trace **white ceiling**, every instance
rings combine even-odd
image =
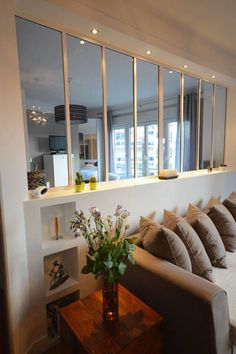
[[[151,45],[170,52],[216,71],[230,76],[236,78],[236,70],[235,66],[236,58],[236,0],[230,0],[149,0],[121,0],[117,1],[105,0],[47,0],[47,2],[59,5],[75,14],[86,17],[92,20],[141,40]]]

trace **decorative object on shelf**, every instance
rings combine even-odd
[[[87,218],[82,210],[75,212],[75,220],[71,222],[71,230],[74,231],[75,237],[82,236],[86,239],[89,247],[88,253],[86,257],[87,263],[82,269],[83,274],[93,273],[95,278],[102,277],[103,303],[103,317],[104,321],[112,321],[118,319],[118,296],[117,285],[118,277],[124,275],[126,268],[126,262],[127,258],[133,265],[134,263],[133,252],[135,248],[134,242],[136,238],[132,237],[126,237],[126,230],[129,228],[126,222],[129,215],[129,212],[118,205],[114,214],[115,218],[115,221],[111,215],[103,218],[98,208],[94,207],[90,208],[90,216]]]
[[[219,169],[221,171],[223,171],[227,169],[227,165],[225,164],[220,164]]]
[[[49,290],[53,290],[60,286],[62,284],[70,277],[67,271],[68,270],[65,270],[63,265],[57,260],[56,259],[53,263],[53,266],[50,272],[49,273],[50,281]]]
[[[90,190],[96,190],[97,188],[97,181],[95,176],[91,176],[89,180]]]
[[[213,167],[209,166],[208,167],[207,169],[210,174],[213,170]]]
[[[48,188],[44,186],[40,186],[38,187],[33,190],[29,190],[29,194],[34,198],[40,198],[46,195],[48,191]]]
[[[51,237],[54,240],[58,240],[63,238],[63,235],[59,235],[60,225],[59,221],[59,217],[55,217],[54,219],[54,223],[55,235]]]
[[[159,179],[161,179],[165,180],[178,178],[177,170],[175,169],[161,169],[159,172],[159,176],[158,174]]]
[[[47,184],[46,175],[46,171],[44,170],[37,170],[35,171],[27,172],[28,186],[28,190],[33,190],[40,186],[45,186],[46,188]]]
[[[85,186],[85,181],[84,183],[82,175],[78,172],[76,172],[75,185],[75,191],[78,192],[82,192],[84,190]]]

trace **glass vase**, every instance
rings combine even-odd
[[[107,280],[103,278],[102,279],[102,285],[103,305],[103,320],[106,321],[116,321],[118,318],[118,284],[117,279],[114,284],[108,284]]]

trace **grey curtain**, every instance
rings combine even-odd
[[[195,92],[185,95],[184,100],[184,109],[183,132],[183,170],[186,171],[191,170],[195,170],[196,166],[196,150],[197,128],[197,94]]]
[[[109,172],[114,173],[114,149],[113,144],[112,127],[112,112],[111,110],[107,112],[108,126],[108,135],[109,143],[108,141],[109,151]]]

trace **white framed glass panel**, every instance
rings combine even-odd
[[[213,108],[213,84],[208,82],[202,81],[201,86],[201,101],[200,124],[200,135],[199,158],[199,169],[205,169],[211,167],[211,159],[212,137],[212,126],[213,120],[212,122]]]
[[[138,176],[142,176],[157,175],[158,169],[158,131],[157,116],[158,88],[158,66],[141,60],[137,60],[137,127],[138,125],[137,134],[137,166]]]
[[[125,179],[134,177],[134,136],[132,128],[133,128],[133,58],[109,49],[106,49],[106,72],[107,94],[107,106],[108,128],[109,163],[109,180]]]
[[[225,129],[226,107],[226,99],[227,89],[221,86],[217,85],[215,85],[215,116],[214,120],[213,141],[213,167],[218,167],[222,164],[224,163],[224,151],[225,133]]]
[[[177,171],[180,171],[180,81],[181,75],[178,73],[168,69],[164,69],[163,82],[163,167],[166,169],[177,169]]]
[[[198,92],[198,80],[192,77],[184,75],[184,98],[183,121],[183,135],[182,139],[183,145],[183,171],[191,171],[196,169],[197,147],[197,114]]]
[[[60,32],[18,17],[16,17],[16,27],[21,86],[22,99],[24,110],[24,116],[26,143],[27,165],[28,171],[40,170],[44,169],[46,172],[46,177],[49,183],[50,187],[56,187],[68,185],[68,170],[67,149],[66,130],[65,125],[59,124],[55,119],[55,107],[59,105],[64,105],[64,85],[62,51],[62,36]]]
[[[73,176],[75,176],[75,172],[79,171],[85,181],[89,181],[90,177],[95,176],[98,181],[104,181],[104,164],[105,166],[104,155],[103,112],[102,85],[101,58],[101,47],[97,45],[69,35],[67,35],[68,67],[68,77],[70,97],[70,111],[71,133],[72,161]]]

